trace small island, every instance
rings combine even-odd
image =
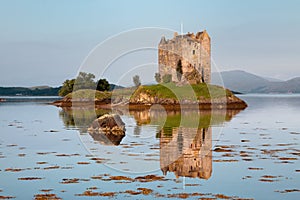
[[[155,104],[160,104],[166,109],[170,110],[187,109],[196,107],[200,109],[243,109],[247,107],[246,103],[237,97],[229,90],[220,86],[210,85],[211,75],[211,39],[205,30],[196,34],[192,33],[188,33],[184,35],[179,35],[175,31],[173,39],[167,40],[163,35],[158,46],[158,73],[155,74],[155,78],[158,84],[152,85],[141,85],[138,75],[132,78],[136,87],[123,88],[115,89],[111,91],[101,91],[89,89],[80,89],[74,90],[72,85],[73,92],[68,94],[61,100],[54,102],[53,104],[60,107],[83,106],[92,105],[101,108],[107,108],[129,106],[129,109],[142,109],[149,108]],[[85,79],[81,77],[94,77],[81,72],[81,76],[80,81]]]
[[[129,106],[130,109],[144,109],[149,108],[153,105],[158,104],[162,105],[166,110],[175,110],[199,107],[199,109],[243,109],[247,107],[247,104],[242,100],[237,97],[230,91],[222,87],[203,83],[195,85],[181,86],[177,86],[171,82],[167,84],[161,84],[145,86],[140,86],[137,88],[129,88],[117,89],[109,92],[105,90],[105,92],[88,89],[84,89],[73,92],[67,95],[61,100],[53,102],[53,105],[60,107],[81,107],[94,106],[98,108],[108,108]]]

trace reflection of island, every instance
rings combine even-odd
[[[240,111],[235,110],[195,112],[196,111],[185,111],[181,112],[173,111],[167,113],[156,110],[148,111],[150,110],[138,111],[140,112],[135,111],[130,113],[135,117],[138,125],[151,123],[152,124],[159,124],[163,123],[157,135],[160,139],[160,166],[163,173],[172,172],[178,177],[187,177],[209,179],[212,173],[212,130],[211,126],[213,125],[222,124],[223,122],[231,120],[233,116],[237,114]]]
[[[77,109],[64,109],[59,112],[66,127],[78,127],[81,133],[86,133],[88,129],[95,119],[107,113],[116,112],[121,115],[133,116],[137,125],[133,131],[133,135],[139,135],[141,130],[141,126],[149,124],[153,125],[157,127],[156,137],[159,138],[160,152],[160,167],[164,174],[168,172],[173,172],[178,177],[188,177],[206,179],[210,179],[212,172],[212,126],[218,125],[231,120],[233,116],[237,114],[240,110],[227,110],[197,111],[193,110],[171,111],[166,111],[159,109],[150,109],[129,111],[125,109],[113,110]],[[93,133],[89,133],[93,140],[106,145],[119,145],[125,135],[108,135]]]
[[[64,107],[59,111],[59,115],[63,122],[66,128],[78,128],[81,133],[86,132],[91,123],[97,118],[105,114],[109,113],[109,110],[99,109],[90,108],[78,107],[72,107],[74,108],[68,107]]]
[[[96,119],[101,116],[110,112],[110,110],[108,110],[89,108],[75,107],[73,108],[64,108],[60,110],[59,114],[63,121],[64,125],[68,128],[78,128],[81,134],[82,133],[86,133],[88,129],[95,119]],[[101,134],[93,132],[89,132],[89,133],[93,139],[93,140],[105,145],[119,145],[121,141],[125,135],[107,134]]]

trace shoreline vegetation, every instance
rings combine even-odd
[[[204,83],[189,85],[178,86],[174,83],[165,83],[167,84],[143,85],[136,87],[117,89],[110,91],[98,91],[90,89],[81,89],[68,94],[63,99],[53,102],[52,104],[59,107],[77,107],[94,106],[98,108],[105,108],[122,107],[127,106],[132,110],[137,110],[149,108],[153,105],[158,104],[162,106],[167,110],[194,109],[198,107],[201,109],[244,109],[248,106],[244,101],[235,96],[231,91],[220,86],[206,84]]]

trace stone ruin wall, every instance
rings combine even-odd
[[[189,33],[185,35],[180,35],[174,34],[174,38],[170,40],[166,40],[163,36],[159,45],[158,59],[159,61],[159,74],[163,77],[164,75],[171,74],[173,82],[177,83],[186,84],[188,83],[193,84],[204,82],[206,83],[210,83],[211,77],[211,51],[210,38],[205,30],[204,32],[199,32],[195,35]],[[181,61],[182,71],[182,77],[177,75],[178,71],[177,69],[180,61]]]

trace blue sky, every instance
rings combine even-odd
[[[195,32],[206,29],[212,38],[212,57],[218,67],[222,70],[240,69],[260,75],[284,79],[300,76],[300,38],[300,1],[294,0],[281,1],[273,0],[260,1],[256,0],[246,1],[233,0],[191,1],[158,1],[153,0],[149,1],[130,1],[70,0],[0,0],[0,86],[25,86],[44,85],[59,86],[66,78],[72,78],[76,75],[83,60],[96,45],[112,35],[135,28],[150,27],[159,27],[172,29],[180,31],[181,21],[184,26],[184,32]]]

